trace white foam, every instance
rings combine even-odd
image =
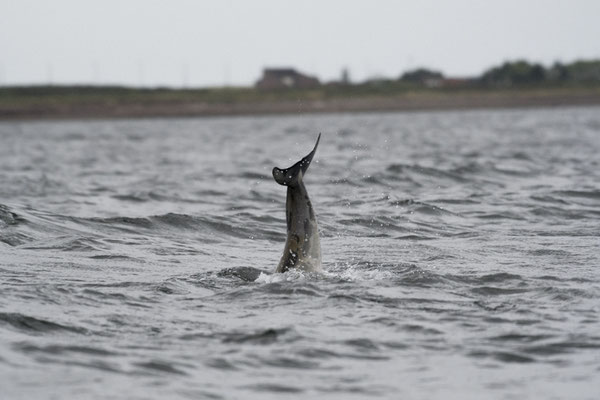
[[[338,265],[333,266],[332,271],[324,271],[323,273],[326,277],[351,281],[380,281],[392,279],[394,275],[392,271],[376,269],[368,270],[362,269],[359,265],[348,263],[342,267]]]
[[[293,282],[323,278],[328,279],[340,279],[350,281],[383,281],[391,279],[395,276],[392,271],[375,269],[366,271],[361,269],[358,265],[348,264],[343,267],[336,265],[330,270],[324,270],[317,273],[313,272],[307,272],[300,270],[290,270],[284,273],[275,273],[269,274],[262,272],[254,282],[259,283]]]
[[[261,272],[258,278],[253,282],[260,283],[271,283],[284,282],[299,281],[307,279],[307,275],[305,272],[298,270],[290,270],[284,273],[278,273],[268,274]]]

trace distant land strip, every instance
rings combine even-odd
[[[504,108],[576,106],[581,105],[600,105],[600,87],[558,88],[481,89],[475,90],[442,90],[438,89],[405,91],[385,93],[365,93],[355,92],[328,94],[321,91],[304,90],[262,93],[254,89],[231,88],[195,90],[106,88],[98,87],[75,88],[63,87],[49,87],[38,93],[34,88],[0,88],[0,120],[117,118],[144,117],[182,117],[287,114],[341,112],[370,112]]]

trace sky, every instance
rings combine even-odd
[[[397,77],[405,71],[419,67],[435,69],[454,77],[474,76],[506,60],[525,59],[549,65],[555,61],[570,62],[576,59],[600,59],[600,0],[417,0],[413,1],[363,0],[204,0],[0,0],[0,85],[43,84],[110,84],[151,87],[247,86],[254,84],[265,67],[292,67],[325,81],[339,79],[343,68],[348,68],[352,82],[375,77]]]

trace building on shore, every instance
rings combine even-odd
[[[318,79],[301,73],[292,68],[265,68],[263,71],[263,75],[256,83],[256,88],[269,90],[274,89],[285,89],[289,88],[304,89],[316,88],[321,85]]]

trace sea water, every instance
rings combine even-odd
[[[600,107],[372,114],[337,114],[218,118],[0,122],[0,399],[273,399],[296,398],[345,399],[385,398],[394,399],[597,399],[600,392]],[[285,189],[272,181],[271,168],[290,166],[311,150],[320,131],[324,136],[305,180],[320,226],[324,273],[320,274],[287,273],[273,275],[285,243]]]

